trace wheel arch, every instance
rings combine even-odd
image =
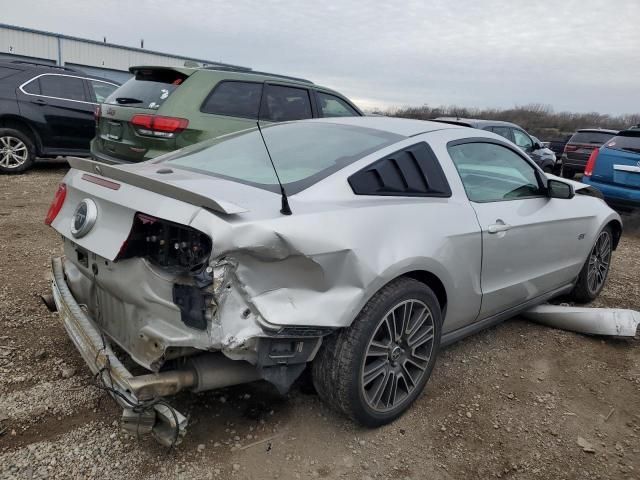
[[[448,299],[446,289],[443,283],[438,276],[431,272],[426,270],[414,270],[405,273],[395,278],[406,277],[414,279],[428,286],[434,293],[440,305],[440,307],[444,317],[446,310]]]
[[[0,116],[0,128],[11,128],[19,131],[28,136],[33,143],[36,149],[36,153],[39,154],[42,152],[42,143],[38,134],[29,122],[19,117],[11,115]]]
[[[622,223],[618,220],[615,219],[610,221],[606,224],[606,227],[610,227],[612,231],[613,235],[613,249],[615,250],[617,247],[622,234]]]

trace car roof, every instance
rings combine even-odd
[[[429,132],[451,128],[463,128],[462,126],[450,125],[445,126],[442,123],[430,121],[409,119],[396,117],[374,116],[363,116],[361,117],[341,117],[321,118],[304,121],[328,123],[343,125],[347,125],[378,130],[406,137],[410,137]]]
[[[456,117],[439,117],[432,120],[439,122],[448,123],[476,128],[481,128],[487,126],[507,126],[511,127],[522,128],[516,124],[510,122],[495,120],[475,119]]]
[[[0,61],[0,66],[19,70],[24,72],[29,71],[42,74],[54,74],[78,76],[85,78],[102,81],[116,85],[120,85],[121,83],[115,80],[90,74],[78,69],[68,67],[35,62],[16,60],[11,61]]]

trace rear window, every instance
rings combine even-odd
[[[632,131],[622,132],[617,136],[613,137],[606,145],[609,149],[610,148],[627,151],[634,153],[640,154],[640,130]]]
[[[604,144],[607,140],[611,139],[615,134],[610,133],[606,132],[593,132],[587,131],[585,132],[578,132],[574,134],[571,138],[568,143],[576,143],[589,144],[600,145]]]
[[[257,119],[259,114],[260,102],[262,94],[262,83],[231,81],[223,81],[216,86],[204,102],[202,106],[201,111],[205,113],[246,118]]]
[[[312,122],[279,125],[263,128],[263,134],[279,176],[288,194],[295,194],[372,152],[406,137],[368,128]],[[278,193],[279,189],[276,177],[260,133],[256,130],[203,142],[166,157],[163,161],[170,162],[173,166],[232,180]]]
[[[137,70],[134,78],[132,78],[121,86],[106,99],[105,103],[109,104],[151,109],[158,109],[175,90],[183,83],[188,76],[180,72],[172,70]]]

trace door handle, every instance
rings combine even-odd
[[[503,223],[505,222],[497,221],[500,222],[489,226],[487,230],[489,234],[495,234],[501,232],[505,232],[511,229],[512,227],[508,224]]]
[[[35,103],[42,105],[46,105],[48,103],[45,100],[41,99],[37,98],[39,99],[34,100]]]

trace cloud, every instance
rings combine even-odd
[[[640,92],[635,85],[640,75],[640,63],[636,59],[640,36],[637,21],[640,16],[640,2],[633,0],[566,0],[562,2],[546,0],[467,0],[397,1],[375,2],[351,0],[304,1],[257,1],[147,0],[132,2],[109,0],[72,0],[44,3],[33,0],[0,0],[3,22],[84,37],[137,46],[141,37],[150,49],[250,66],[258,69],[306,77],[337,90],[370,106],[446,104],[505,107],[535,102],[549,104],[557,110],[596,111],[615,114],[639,110]]]

